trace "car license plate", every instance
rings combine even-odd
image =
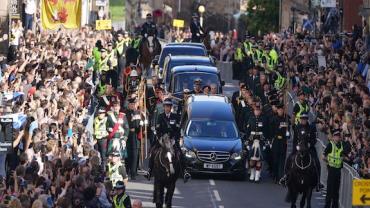
[[[211,169],[223,169],[223,164],[214,164],[204,163],[204,168]]]

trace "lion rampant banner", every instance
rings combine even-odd
[[[72,29],[79,28],[81,23],[81,0],[42,0],[42,6],[41,17],[42,25],[43,29],[49,29],[54,30],[62,26],[68,29]]]

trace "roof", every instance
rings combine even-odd
[[[200,43],[196,43],[188,42],[177,43],[173,42],[174,43],[169,43],[166,45],[173,46],[194,46],[201,47],[205,48],[204,44]]]
[[[182,66],[177,66],[171,69],[173,73],[186,72],[203,72],[214,73],[218,73],[218,69],[215,67],[211,66],[193,65],[186,65]]]
[[[217,102],[226,103],[230,103],[227,97],[222,95],[192,95],[187,101],[189,102],[187,103],[198,102]]]
[[[218,100],[212,100],[213,99],[212,97],[210,101],[203,98],[199,98],[204,100],[202,100],[194,101],[188,105],[188,113],[189,119],[206,119],[210,120],[229,121],[235,121],[235,120],[231,104],[226,102],[222,102]]]
[[[186,61],[184,60],[195,61],[193,60],[206,61],[211,62],[212,60],[211,61],[210,57],[205,56],[201,56],[185,55],[178,55],[174,56],[171,56],[171,61],[174,60],[174,61],[179,60],[184,61],[182,60]]]

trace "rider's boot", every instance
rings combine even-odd
[[[144,176],[147,180],[151,181],[150,180],[152,174],[153,164],[154,162],[151,154],[149,157],[149,165],[148,163],[149,167],[148,170],[145,174]]]
[[[255,177],[255,170],[256,169],[252,168],[250,170],[250,179],[249,177],[250,181],[254,181]]]
[[[260,181],[261,171],[262,170],[256,170],[255,175],[255,182],[259,182]]]

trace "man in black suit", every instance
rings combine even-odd
[[[256,95],[257,91],[257,86],[259,85],[260,81],[259,75],[258,73],[258,69],[255,65],[252,69],[252,71],[248,77],[246,78],[245,82],[249,89],[252,91],[253,95]]]
[[[190,29],[192,34],[192,38],[191,42],[193,42],[200,43],[201,41],[202,36],[204,35],[204,31],[198,19],[198,15],[197,14],[193,14],[192,19],[193,17],[193,21],[191,22]]]

